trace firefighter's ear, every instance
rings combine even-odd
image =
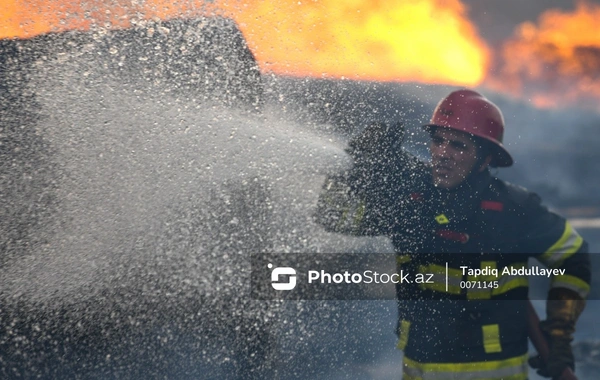
[[[478,172],[482,172],[489,166],[492,159],[492,155],[488,155],[481,164],[478,170]]]

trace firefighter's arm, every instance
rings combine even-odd
[[[590,259],[588,251],[588,244],[571,225],[566,219],[542,206],[539,198],[536,194],[530,193],[523,208],[523,214],[519,216],[521,223],[518,227],[521,235],[520,249],[524,252],[532,254],[542,263],[550,268],[564,269],[564,274],[552,277],[552,291],[551,295],[559,289],[568,289],[570,294],[577,295],[580,299],[585,299],[590,289],[591,273]]]
[[[558,379],[567,366],[575,371],[575,361],[571,346],[577,320],[585,308],[586,298],[590,289],[591,276],[590,261],[586,243],[566,221],[565,228],[572,237],[581,240],[581,244],[574,253],[573,250],[577,247],[573,246],[559,254],[557,249],[552,255],[548,255],[549,251],[540,257],[540,261],[551,264],[549,257],[563,256],[553,266],[564,270],[564,274],[553,276],[546,305],[546,319],[540,323],[540,328],[547,335],[549,347],[549,357],[547,362],[536,367],[541,375]]]
[[[528,234],[532,242],[536,244],[541,254],[537,254],[537,259],[548,267],[562,269],[562,274],[552,277],[546,308],[546,319],[540,323],[540,327],[548,339],[550,353],[548,362],[542,364],[540,360],[533,360],[531,364],[538,369],[539,374],[547,377],[558,378],[566,367],[575,368],[571,345],[576,323],[585,306],[585,300],[590,290],[591,276],[591,266],[587,243],[564,218],[542,207],[538,202],[534,209],[535,220],[528,220],[535,225]]]
[[[582,304],[590,291],[591,275],[591,266],[587,243],[571,225],[566,219],[552,212],[545,210],[544,214],[538,218],[539,228],[535,229],[544,231],[531,236],[539,245],[537,259],[549,268],[557,268],[562,270],[560,275],[553,276],[548,300],[556,300],[573,299],[579,301],[575,303]]]

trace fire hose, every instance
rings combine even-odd
[[[549,349],[547,340],[539,326],[540,320],[530,300],[528,302],[528,334],[530,339],[544,363],[547,363],[549,356]],[[555,380],[578,380],[571,368],[567,367],[563,370],[562,375]]]

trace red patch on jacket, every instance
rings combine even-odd
[[[412,200],[421,201],[423,200],[423,195],[421,193],[413,192],[415,193],[411,193],[411,198]]]
[[[435,233],[439,236],[446,239],[456,241],[464,244],[468,242],[469,239],[469,235],[465,233],[462,233],[454,231],[446,230],[439,230]]]
[[[481,202],[481,208],[485,210],[490,210],[502,212],[504,204],[500,202],[494,201],[487,201],[485,200]]]

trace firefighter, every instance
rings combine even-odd
[[[530,257],[534,257],[549,268],[561,269],[552,277],[547,302],[547,318],[539,325],[549,341],[550,355],[547,365],[534,357],[528,361],[543,376],[557,378],[566,367],[575,368],[571,345],[576,321],[584,308],[591,278],[587,243],[564,218],[544,207],[536,194],[497,178],[490,173],[490,168],[512,166],[513,159],[503,144],[504,120],[499,107],[477,92],[464,88],[453,92],[440,101],[425,129],[431,137],[430,146],[431,162],[426,164],[400,148],[403,130],[400,126],[391,127],[378,123],[371,125],[349,144],[348,153],[354,160],[354,166],[346,174],[327,177],[318,201],[316,220],[329,231],[357,235],[384,235],[390,237],[397,255],[398,267],[411,272],[434,274],[432,283],[398,285],[398,348],[404,351],[403,379],[526,379],[528,371],[526,302],[528,295],[528,277],[523,274]],[[466,261],[468,268],[489,269],[485,276],[475,277],[461,268]],[[467,283],[479,285],[468,289]]]

